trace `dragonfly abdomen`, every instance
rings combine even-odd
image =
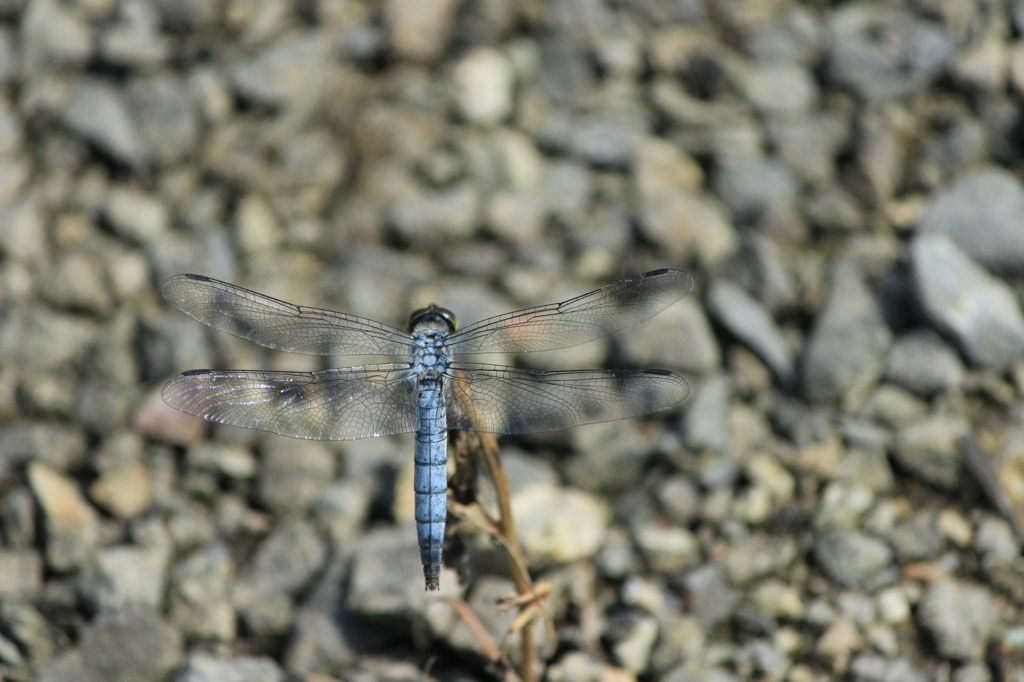
[[[421,378],[418,397],[419,425],[416,433],[414,481],[415,499],[415,516],[417,523],[418,540],[427,590],[438,590],[446,518],[447,482],[447,419],[440,378],[431,379]]]

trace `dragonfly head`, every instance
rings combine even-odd
[[[411,314],[409,322],[409,332],[416,331],[417,329],[428,328],[445,329],[450,333],[458,332],[458,322],[454,313],[447,309],[431,304],[429,307],[418,309]]]

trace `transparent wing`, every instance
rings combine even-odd
[[[665,370],[594,370],[538,371],[483,364],[452,363],[445,385],[449,429],[480,431],[504,434],[517,434],[554,431],[591,423],[635,417],[652,413],[680,403],[687,398],[690,388],[684,378]]]
[[[236,286],[200,275],[186,274],[169,278],[162,287],[163,296],[171,305],[208,326],[277,350],[315,355],[411,355],[412,339],[405,332],[374,321],[328,310],[294,305]]]
[[[172,407],[214,422],[269,431],[290,437],[319,440],[348,440],[415,431],[418,423],[416,397],[417,380],[406,365],[379,364],[309,373],[248,371],[193,370],[174,377],[163,387],[162,398]]]
[[[648,319],[692,291],[693,278],[680,270],[663,269],[636,276],[560,303],[539,306],[492,317],[470,325],[453,335],[447,343],[453,354],[529,352],[557,349],[577,345]]]

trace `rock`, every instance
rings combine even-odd
[[[625,682],[633,678],[626,672],[587,654],[581,651],[574,651],[562,656],[547,669],[546,676],[549,682],[576,682],[582,680],[621,680]]]
[[[418,244],[436,244],[442,239],[467,239],[477,227],[481,203],[479,193],[472,183],[464,182],[453,186],[402,198],[391,209],[391,220],[398,233],[408,242]]]
[[[156,162],[168,165],[187,158],[196,148],[201,135],[199,109],[190,88],[178,78],[166,73],[158,73],[151,76],[140,77],[130,82],[128,89],[128,96],[141,133]]]
[[[175,682],[283,682],[286,673],[269,657],[237,656],[225,660],[216,658],[213,654],[200,651],[191,655],[185,668],[175,678]]]
[[[90,486],[89,493],[93,500],[119,518],[130,519],[140,514],[148,508],[152,500],[152,489],[149,474],[142,462],[134,462],[122,465],[105,472]]]
[[[638,145],[633,158],[632,178],[637,192],[642,201],[649,201],[659,197],[681,191],[694,192],[699,191],[703,185],[704,175],[699,164],[676,145],[657,137],[648,137]]]
[[[897,434],[894,450],[895,459],[902,468],[926,482],[950,490],[957,488],[963,482],[963,460],[958,443],[959,439],[968,434],[970,430],[969,424],[961,416],[935,415],[901,429]]]
[[[149,161],[150,154],[133,120],[121,91],[108,81],[95,78],[87,78],[81,81],[63,115],[63,121],[71,130],[113,157],[117,161],[130,167],[141,168]]]
[[[862,407],[862,412],[866,416],[892,428],[902,428],[920,420],[926,416],[928,409],[927,404],[900,388],[891,385],[883,384],[869,397]]]
[[[245,100],[264,106],[303,109],[322,97],[330,68],[330,46],[323,35],[312,31],[296,32],[286,38],[272,42],[268,48],[251,59],[238,64],[231,70],[231,83],[238,95]]]
[[[611,649],[616,661],[625,669],[636,675],[648,669],[651,655],[659,634],[659,627],[658,620],[652,616],[638,616],[628,624],[626,632],[612,644]]]
[[[890,349],[886,364],[885,379],[901,386],[921,396],[926,397],[960,385],[964,376],[964,369],[959,357],[933,330],[919,330],[905,335],[896,340]]]
[[[922,512],[915,515],[895,527],[889,535],[890,543],[895,551],[898,559],[902,562],[920,561],[936,557],[945,545],[944,539],[937,528],[935,515]]]
[[[931,583],[925,591],[917,610],[917,621],[930,632],[940,655],[946,658],[963,660],[979,657],[990,636],[994,631],[999,619],[999,611],[996,601],[988,590],[983,587],[955,580],[944,580]]]
[[[389,34],[391,46],[398,57],[418,62],[430,63],[438,59],[447,47],[453,30],[456,12],[459,6],[454,0],[388,0],[384,6],[383,17]]]
[[[728,444],[727,412],[729,395],[729,379],[727,374],[720,373],[714,375],[701,384],[687,404],[684,420],[684,436],[687,447],[697,450],[709,449],[719,451],[725,450]]]
[[[644,202],[640,209],[639,227],[643,236],[665,248],[672,259],[677,260],[696,255],[704,266],[717,264],[733,253],[738,245],[738,237],[723,206],[716,200],[707,196],[685,192],[675,192],[661,195]]]
[[[308,522],[290,521],[279,526],[258,548],[250,563],[244,567],[232,590],[232,602],[252,631],[263,634],[280,634],[288,628],[293,617],[291,605],[292,596],[304,588],[314,575],[321,570],[326,560],[327,548]]]
[[[158,199],[135,189],[121,187],[112,189],[108,197],[105,213],[112,226],[124,237],[136,244],[147,244],[159,238],[167,231],[169,224],[169,216],[166,206]]]
[[[98,679],[107,682],[158,682],[166,677],[170,671],[179,665],[182,657],[182,638],[179,632],[172,628],[152,612],[144,609],[131,609],[124,611],[101,615],[84,628],[80,638],[79,647],[85,667]]]
[[[813,552],[815,560],[829,578],[843,587],[866,586],[877,573],[890,565],[893,558],[891,550],[885,543],[875,538],[855,530],[831,530],[818,535],[815,541]]]
[[[684,578],[683,582],[686,592],[689,613],[693,616],[705,632],[710,632],[719,624],[728,620],[740,602],[742,594],[730,586],[726,576],[726,568],[720,564],[708,564],[689,572]]]
[[[813,225],[824,230],[843,232],[853,232],[863,229],[865,222],[865,217],[857,199],[840,185],[836,184],[821,188],[805,200],[803,204],[803,212],[809,222]]]
[[[93,55],[93,36],[86,18],[81,11],[63,6],[51,0],[27,4],[20,28],[21,39],[24,45],[22,58],[26,75],[36,76],[60,64],[72,67],[83,67]]]
[[[34,462],[29,466],[28,475],[30,486],[45,516],[47,533],[46,556],[48,565],[54,570],[65,571],[80,567],[89,559],[99,539],[99,518],[95,511],[81,495],[74,481],[59,474],[42,462]]]
[[[944,236],[920,236],[911,245],[912,264],[918,295],[925,313],[936,327],[956,340],[967,357],[975,364],[1000,370],[1005,369],[1024,356],[1024,319],[1018,297],[1005,283],[991,276]]]
[[[709,311],[713,317],[768,364],[783,385],[791,385],[795,378],[792,350],[766,307],[740,286],[726,280],[716,280],[708,291],[707,303]]]
[[[36,304],[29,306],[12,306],[0,311],[0,363],[8,367],[17,367],[26,372],[56,370],[65,363],[79,357],[96,338],[97,327],[95,323],[80,316],[56,312],[43,305]]]
[[[797,191],[796,183],[785,166],[778,159],[768,158],[728,158],[716,166],[712,179],[715,192],[735,215],[738,222],[747,223],[756,223],[770,211],[793,205]]]
[[[0,599],[34,599],[38,594],[42,586],[43,561],[38,551],[31,549],[0,549]]]
[[[644,326],[616,333],[617,340],[621,342],[625,360],[633,366],[657,366],[678,368],[684,371],[706,374],[719,368],[721,359],[719,346],[701,306],[692,298],[684,298],[653,318],[644,322]]]
[[[683,528],[650,521],[634,528],[633,533],[636,544],[642,555],[648,568],[655,573],[673,575],[699,564],[701,560],[700,545],[693,533]]]
[[[878,655],[866,652],[856,655],[850,664],[849,669],[855,679],[861,682],[926,682],[931,678],[927,673],[917,668],[913,662],[903,657],[892,659],[888,659]]]
[[[956,39],[938,22],[918,19],[906,10],[882,4],[857,3],[839,8],[831,14],[831,38],[828,51],[826,74],[837,85],[849,87],[868,100],[883,100],[903,97],[920,91],[939,75],[957,50]]]
[[[6,425],[0,432],[0,451],[2,457],[0,466],[8,466],[36,460],[40,460],[59,470],[65,470],[82,464],[87,448],[86,433],[82,428],[56,422],[47,422],[27,420],[20,420]]]
[[[555,161],[547,164],[540,187],[541,193],[548,211],[562,217],[569,218],[586,210],[590,202],[594,189],[591,174],[585,166],[574,162],[562,161]]]
[[[829,296],[815,323],[806,347],[802,364],[804,391],[810,400],[838,400],[866,390],[877,380],[883,367],[885,354],[891,342],[891,333],[885,322],[877,302],[860,277],[851,267],[840,265],[833,274]]]
[[[1019,225],[1019,217],[1024,211],[1024,186],[1015,175],[1000,167],[989,166],[967,172],[946,189],[936,194],[920,219],[917,232],[922,235],[945,235],[967,254],[989,269],[1019,271],[1024,269],[1024,234]]]
[[[181,560],[174,566],[169,597],[171,622],[187,637],[220,641],[230,641],[236,635],[236,614],[228,598],[233,579],[233,563],[226,547],[218,543],[200,549]]]
[[[480,125],[493,125],[507,118],[512,112],[514,101],[515,74],[511,63],[505,55],[495,49],[482,47],[474,49],[462,57],[454,67],[451,81],[456,109],[465,121]]]
[[[458,579],[454,571],[442,566],[439,592],[425,592],[414,523],[408,523],[394,528],[380,527],[371,530],[360,538],[354,549],[347,605],[354,614],[393,625],[407,622],[414,614],[422,612],[429,600],[437,596],[452,596],[459,594]]]
[[[284,513],[305,511],[320,497],[335,475],[336,457],[325,444],[317,441],[299,440],[268,434],[262,438],[262,465],[258,480],[258,493],[262,503],[277,513]]]
[[[984,556],[986,560],[998,563],[1011,564],[1020,556],[1021,542],[1016,536],[1010,524],[1002,519],[986,516],[978,525],[977,531],[973,545],[973,549]]]
[[[605,539],[611,515],[610,508],[598,497],[582,491],[569,488],[558,488],[542,483],[531,486],[514,494],[512,504],[519,539],[524,555],[531,567],[538,568],[564,564],[591,557],[599,550]]]
[[[783,572],[795,559],[799,550],[797,544],[790,538],[775,538],[760,534],[753,534],[735,543],[730,549],[725,561],[725,565],[731,584],[738,586],[749,584],[755,579]]]
[[[155,548],[128,546],[117,546],[100,549],[85,574],[83,582],[83,594],[90,604],[101,613],[122,611],[130,607],[142,607],[156,611],[161,608],[165,589],[165,575],[168,558],[167,553]]]
[[[743,79],[744,93],[748,101],[758,110],[767,114],[778,114],[790,116],[806,112],[813,107],[817,99],[817,86],[809,70],[802,65],[790,62],[755,63]]]
[[[495,236],[518,246],[527,246],[539,242],[544,232],[544,208],[540,200],[530,193],[519,193],[500,192],[492,196],[486,210],[485,221],[489,229]]]
[[[600,168],[626,170],[632,167],[638,149],[650,133],[649,126],[643,118],[622,113],[610,114],[595,114],[583,117],[572,124],[568,137],[568,146],[572,152]]]
[[[136,0],[124,3],[120,9],[118,20],[103,31],[100,41],[100,51],[105,60],[122,67],[150,68],[160,65],[169,57],[171,46],[169,38],[160,34],[160,17],[156,7],[149,3]]]
[[[133,426],[142,434],[164,442],[185,446],[200,442],[205,436],[209,426],[206,421],[175,409],[166,404],[161,397],[159,390],[155,390],[144,400],[133,418]]]

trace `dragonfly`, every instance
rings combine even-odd
[[[461,328],[453,312],[433,304],[411,313],[407,331],[344,313],[293,304],[195,273],[173,276],[162,285],[162,294],[171,305],[205,325],[279,351],[326,356],[369,355],[398,356],[396,362],[305,372],[191,369],[171,379],[162,389],[163,400],[174,408],[213,422],[268,431],[296,439],[347,440],[415,432],[415,519],[426,590],[438,590],[447,512],[447,437],[450,430],[521,434],[556,431],[581,425],[648,415],[683,402],[691,391],[685,378],[664,369],[602,369],[545,371],[465,361],[462,356],[554,350],[582,344],[650,318],[692,291],[693,277],[680,270],[660,268],[558,303],[536,306],[488,318]]]

